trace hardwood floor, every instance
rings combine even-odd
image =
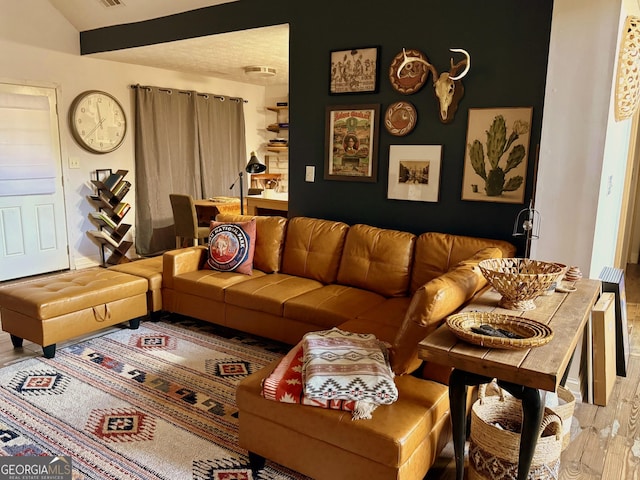
[[[560,480],[572,480],[576,479],[593,480],[599,479],[608,480],[635,479],[640,480],[640,277],[640,265],[630,264],[625,271],[625,285],[627,304],[630,347],[629,371],[627,377],[617,377],[611,399],[607,406],[603,407],[582,403],[576,404],[571,430],[571,442],[562,454]],[[0,366],[8,365],[24,359],[43,355],[41,347],[25,340],[23,348],[14,349],[8,334],[0,331]],[[455,480],[455,468],[452,443],[449,443],[427,475],[424,480]],[[60,348],[92,336],[102,335],[117,327],[111,327],[102,331],[60,344]]]

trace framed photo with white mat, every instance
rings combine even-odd
[[[442,145],[391,145],[389,155],[388,191],[387,198],[392,199],[431,202],[438,202],[442,149]]]

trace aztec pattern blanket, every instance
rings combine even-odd
[[[337,328],[328,330],[308,333],[303,338],[304,364],[302,373],[304,393],[307,397],[329,400],[343,399],[357,401],[353,413],[353,419],[369,419],[376,406],[394,403],[398,397],[398,391],[393,379],[394,375],[389,363],[388,351],[385,345],[372,334],[360,334],[343,331]]]
[[[238,424],[235,389],[241,379],[284,355],[288,347],[248,336],[238,337],[232,332],[194,321],[165,319],[159,322],[142,322],[140,329],[113,328],[107,333],[58,350],[54,359],[40,357],[24,360],[0,369],[0,455],[60,455],[72,457],[74,479],[163,480],[299,480],[307,477],[270,462],[255,477],[249,468],[248,454],[237,445]]]

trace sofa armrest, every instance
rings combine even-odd
[[[397,375],[412,372],[419,364],[419,360],[417,355],[418,345],[423,339],[440,325],[448,315],[456,311],[470,299],[476,291],[478,286],[478,276],[472,268],[457,268],[430,281],[417,290],[414,294],[401,326],[397,333],[391,349],[391,365],[393,370]]]
[[[420,365],[417,353],[419,342],[441,325],[447,316],[458,310],[465,304],[480,290],[488,284],[478,266],[479,262],[487,258],[499,258],[503,255],[498,247],[487,247],[480,250],[469,258],[460,262],[448,272],[433,279],[426,283],[413,294],[411,302],[401,326],[393,343],[391,351],[392,368],[396,374],[410,373]]]
[[[207,251],[205,246],[197,246],[178,249],[163,253],[163,287],[171,290],[174,286],[173,281],[174,277],[178,276],[187,272],[198,270],[202,268],[206,260]]]

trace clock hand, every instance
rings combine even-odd
[[[88,132],[85,135],[85,137],[87,137],[93,134],[98,128],[102,126],[102,125],[106,119],[102,119]]]
[[[98,126],[102,127],[103,119],[100,112],[99,102],[97,105],[98,119],[99,121]]]

